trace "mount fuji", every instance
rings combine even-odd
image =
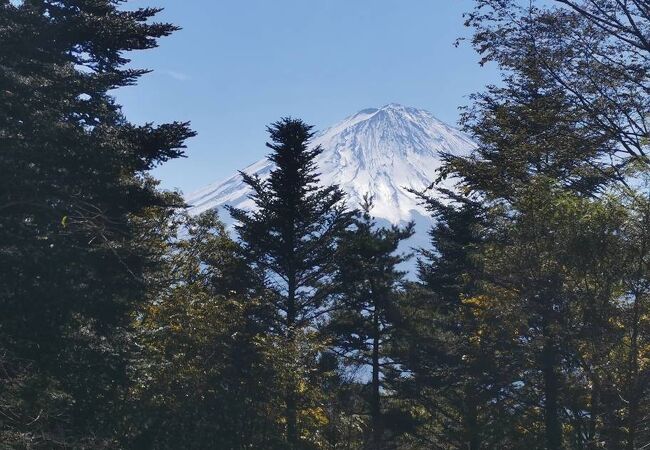
[[[412,220],[416,221],[416,225],[430,225],[429,214],[408,189],[423,190],[432,183],[441,164],[439,151],[467,155],[475,146],[474,142],[458,129],[444,123],[425,110],[400,105],[392,103],[379,108],[364,109],[316,135],[312,141],[311,146],[320,145],[323,150],[316,161],[322,185],[338,184],[347,195],[347,205],[353,208],[359,206],[365,194],[370,194],[374,200],[373,215],[382,222],[397,224]],[[253,209],[253,203],[249,198],[250,190],[238,173],[229,178],[209,185],[188,196],[186,200],[191,214],[198,214],[204,211],[229,205],[244,209]],[[264,179],[269,176],[274,167],[270,161],[263,159],[242,170],[249,174],[256,174]]]

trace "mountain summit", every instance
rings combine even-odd
[[[357,207],[367,192],[374,197],[374,216],[396,224],[413,219],[415,215],[427,216],[425,209],[407,189],[421,190],[431,184],[440,165],[439,151],[461,154],[471,151],[475,145],[468,136],[457,129],[442,122],[427,111],[392,103],[380,108],[364,109],[316,135],[312,142],[313,147],[319,145],[324,149],[317,159],[321,182],[325,185],[338,184],[347,195],[349,207]],[[230,205],[245,209],[253,206],[248,197],[250,190],[237,173],[228,179],[210,185],[188,196],[186,200],[193,215],[209,209]],[[273,164],[266,158],[247,167],[244,172],[266,178],[273,169]]]

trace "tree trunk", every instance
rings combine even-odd
[[[598,436],[599,432],[598,428],[598,424],[601,413],[600,409],[601,403],[600,394],[601,390],[599,377],[595,375],[592,381],[591,398],[591,409],[588,430],[586,446],[587,449],[595,449],[599,447]]]
[[[287,433],[287,441],[291,450],[294,450],[298,448],[297,412],[296,394],[293,384],[287,388],[286,401],[286,411]]]
[[[298,449],[299,437],[297,414],[297,390],[293,379],[290,375],[288,385],[286,391],[286,422],[287,442],[291,450]],[[296,285],[293,277],[291,277],[288,286],[286,326],[287,324],[287,338],[289,346],[293,351],[295,338],[296,313]]]
[[[476,398],[471,385],[467,385],[465,389],[465,398],[466,404],[465,408],[464,429],[465,439],[468,450],[478,450],[481,448],[480,437],[478,430],[478,411]]]
[[[639,324],[640,316],[639,293],[635,293],[632,322],[632,331],[628,361],[628,378],[627,382],[628,388],[627,396],[628,404],[628,409],[626,423],[628,429],[628,433],[626,445],[626,450],[634,450],[636,446],[640,393],[638,392],[639,352]]]
[[[376,306],[373,315],[373,332],[372,355],[372,388],[371,409],[373,450],[377,450],[381,449],[381,443],[383,435],[383,431],[381,415],[380,381],[379,340],[379,319]]]
[[[544,385],[544,412],[546,443],[547,450],[560,450],[562,447],[562,433],[558,411],[558,395],[559,393],[558,378],[556,370],[557,358],[557,352],[554,344],[551,339],[547,335],[542,354],[542,366]]]

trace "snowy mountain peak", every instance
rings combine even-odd
[[[409,189],[421,190],[432,182],[440,165],[439,152],[466,153],[475,147],[471,139],[459,130],[444,123],[425,110],[390,103],[380,108],[364,109],[316,135],[311,145],[324,148],[317,161],[322,184],[337,184],[348,194],[348,204],[352,207],[358,206],[367,192],[374,197],[374,215],[393,223],[398,223],[412,219],[416,213],[426,217],[426,212]],[[249,190],[237,173],[226,180],[212,184],[188,196],[186,200],[190,206],[190,212],[196,214],[209,209],[230,205],[246,209],[254,207],[248,196]],[[273,169],[272,163],[265,159],[243,169],[247,173],[267,177]]]

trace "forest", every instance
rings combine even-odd
[[[130,52],[153,49],[178,27],[155,21],[160,9],[122,0],[0,0],[0,449],[210,449],[225,450],[608,449],[650,449],[650,214],[648,121],[650,116],[650,0],[475,0],[464,20],[481,63],[499,67],[501,81],[472,96],[460,125],[479,145],[470,155],[442,154],[443,166],[428,190],[414,192],[434,218],[427,248],[404,249],[403,242],[414,234],[413,224],[380,226],[372,215],[372,197],[358,210],[350,209],[339,186],[321,186],[315,159],[322,149],[309,146],[316,130],[299,118],[285,116],[268,125],[267,153],[276,166],[268,180],[244,174],[255,210],[231,208],[190,216],[180,193],[162,189],[150,170],[185,154],[187,140],[195,134],[188,122],[136,125],[128,120],[114,96],[115,89],[136,84],[147,71],[130,66]],[[414,277],[402,269],[407,260],[418,267]],[[222,222],[227,216],[236,224],[232,233]]]

